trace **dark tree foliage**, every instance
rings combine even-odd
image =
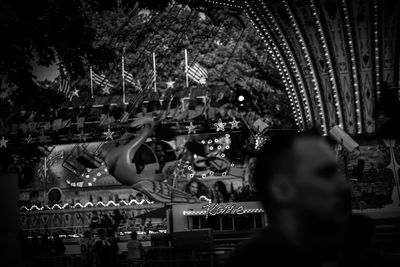
[[[88,90],[89,66],[95,66],[97,72],[106,74],[108,79],[116,85],[113,90],[112,94],[120,94],[121,82],[121,55],[125,55],[125,68],[138,79],[143,80],[147,71],[152,68],[151,56],[154,51],[157,56],[157,69],[159,89],[166,88],[165,82],[169,80],[175,81],[174,94],[180,97],[187,96],[189,91],[185,88],[184,63],[184,48],[189,52],[189,64],[195,61],[207,68],[209,75],[206,87],[190,83],[194,94],[201,95],[208,89],[209,93],[216,95],[223,93],[232,99],[238,90],[245,90],[249,92],[252,110],[262,116],[270,116],[277,126],[293,126],[284,89],[276,70],[267,56],[264,45],[251,25],[244,17],[226,10],[216,10],[206,6],[204,1],[171,1],[141,0],[137,2],[125,0],[113,1],[102,0],[98,1],[62,0],[10,1],[2,2],[0,27],[5,36],[0,44],[0,67],[1,81],[0,116],[3,120],[13,114],[19,114],[22,110],[34,111],[43,115],[70,102],[55,90],[56,85],[44,82],[40,83],[36,82],[32,74],[31,62],[37,57],[40,65],[48,66],[61,62],[81,90]]]

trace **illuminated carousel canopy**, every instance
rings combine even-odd
[[[399,84],[399,1],[357,0],[267,0],[219,1],[205,0],[206,3],[229,8],[242,8],[255,26],[266,45],[266,51],[271,57],[278,69],[286,88],[297,124],[301,128],[320,127],[326,133],[337,124],[350,134],[372,135],[376,133],[376,118],[377,104],[380,99],[384,84],[398,88]]]

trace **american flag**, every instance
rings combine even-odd
[[[153,84],[155,76],[155,74],[153,70],[149,70],[146,74],[147,78],[148,77],[145,83],[145,90],[149,89]]]
[[[192,65],[194,66],[189,66],[187,72],[188,70],[188,77],[197,83],[202,84],[206,84],[206,79],[208,78],[208,74],[207,70],[198,63],[197,62]]]
[[[101,86],[104,87],[110,87],[110,88],[114,87],[112,83],[108,80],[104,74],[101,74],[99,75],[94,72],[92,72],[92,76],[93,80],[96,84]]]
[[[70,98],[72,96],[71,87],[71,83],[70,78],[67,71],[65,67],[61,65],[60,68],[60,83],[59,92],[63,93],[67,98]]]
[[[128,121],[131,111],[132,110],[133,110],[140,98],[141,97],[138,97],[133,100],[134,101],[129,103],[124,112],[120,121],[122,123],[124,123]],[[154,76],[155,74],[153,70],[149,70],[146,74],[147,77],[144,88],[141,92],[142,95],[146,94],[153,84],[154,80]]]
[[[141,91],[142,91],[142,88],[140,80],[135,81],[134,76],[130,73],[124,70],[124,77],[125,81],[132,85],[136,90]]]

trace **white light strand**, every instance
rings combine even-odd
[[[242,7],[239,3],[238,5],[238,1],[233,0],[217,1],[209,0],[205,0],[205,2],[210,3],[216,5],[238,9],[242,9]]]
[[[297,37],[300,43],[302,52],[304,53],[304,57],[307,65],[312,76],[312,79],[311,79],[316,96],[317,103],[319,115],[320,115],[322,124],[321,127],[324,135],[328,134],[327,133],[327,126],[325,110],[323,104],[322,96],[322,92],[317,82],[318,79],[316,75],[317,71],[312,63],[311,57],[311,53],[306,45],[305,39],[303,35],[300,30],[298,23],[296,21],[294,14],[290,8],[287,2],[289,0],[284,0],[283,3],[286,10],[289,15],[289,18],[293,27],[294,27],[296,37]]]
[[[284,87],[287,92],[288,98],[289,98],[290,106],[294,115],[294,120],[295,118],[296,125],[298,125],[298,116],[297,111],[294,104],[288,84],[286,80],[286,78],[283,74],[282,68],[275,55],[271,47],[263,35],[263,33],[261,33],[260,28],[256,23],[256,19],[253,19],[249,14],[249,12],[245,13],[250,20],[254,27],[257,31],[267,48],[266,50],[270,55],[274,63],[277,68],[280,75],[284,84]],[[251,12],[250,7],[246,1],[246,6],[247,6],[250,12]]]
[[[207,214],[207,210],[191,210],[187,211],[183,211],[182,215],[183,214],[185,216],[206,216]],[[244,209],[242,213],[243,214],[260,214],[264,213],[264,209],[260,208],[255,208],[251,209]],[[239,214],[238,216],[240,216]]]
[[[303,118],[301,114],[298,99],[296,94],[294,93],[293,84],[289,75],[285,64],[278,50],[272,41],[268,33],[265,28],[260,21],[260,19],[256,16],[253,8],[249,5],[248,1],[244,1],[247,9],[247,15],[258,32],[260,36],[266,45],[268,50],[272,57],[278,69],[279,73],[283,80],[284,85],[288,95],[291,107],[293,111],[295,122],[298,127],[303,127],[304,123]],[[297,102],[293,99],[297,97]]]
[[[333,72],[333,67],[331,59],[330,51],[329,51],[324,32],[322,28],[322,26],[320,18],[315,6],[314,0],[310,0],[310,4],[312,13],[314,17],[317,27],[317,32],[320,38],[321,44],[322,42],[322,47],[324,51],[324,55],[328,66],[328,71],[330,78],[330,82],[332,87],[333,97],[335,102],[335,106],[336,112],[339,122],[339,126],[344,129],[343,113],[342,111],[341,104],[339,100],[339,94],[338,89],[335,78]]]
[[[281,54],[278,49],[265,27],[260,20],[255,14],[254,10],[250,9],[254,17],[255,16],[255,20],[259,25],[258,27],[261,28],[261,36],[264,37],[264,40],[271,49],[278,60],[281,67],[279,69],[281,77],[283,77],[285,87],[288,91],[289,100],[291,101],[292,109],[294,110],[295,118],[296,125],[300,128],[304,128],[304,122],[300,107],[300,100],[294,88],[294,84],[292,78],[289,73],[289,71],[283,59]],[[266,36],[267,40],[265,40]]]
[[[155,203],[152,201],[147,200],[143,199],[143,200],[139,202],[135,199],[128,202],[122,200],[117,203],[113,201],[108,201],[107,203],[99,202],[96,203],[88,202],[84,204],[78,203],[73,204],[75,205],[70,205],[69,203],[63,204],[65,205],[54,204],[54,205],[50,207],[51,206],[46,205],[42,207],[38,207],[37,205],[33,205],[33,206],[29,208],[25,206],[23,206],[19,209],[22,211],[36,211],[60,209],[71,209],[80,208],[95,207],[102,206],[100,207],[117,206],[127,206],[135,204],[138,205],[150,205]],[[123,205],[119,204],[122,203]]]
[[[289,47],[289,43],[286,37],[282,34],[283,30],[280,26],[270,10],[263,1],[258,1],[263,7],[266,12],[269,19],[270,24],[275,31],[279,37],[279,41],[285,53],[288,60],[290,66],[294,74],[296,81],[300,90],[302,101],[305,104],[306,116],[307,121],[312,122],[312,115],[311,111],[309,98],[306,92],[304,80],[303,81],[304,76],[300,74],[300,68],[293,52]],[[267,21],[265,17],[263,18]]]
[[[210,203],[213,201],[205,196],[201,196],[200,195],[199,200],[204,200],[208,202],[209,203]]]
[[[362,119],[361,112],[361,102],[360,95],[361,95],[358,78],[357,71],[357,63],[354,50],[354,45],[353,47],[354,42],[351,30],[350,20],[349,13],[347,5],[347,1],[343,0],[341,0],[344,14],[346,31],[348,40],[348,44],[350,55],[351,70],[352,74],[354,89],[355,102],[357,119],[357,133],[361,134],[363,129]]]
[[[374,0],[373,10],[374,12],[374,22],[373,26],[374,36],[374,44],[375,64],[376,85],[377,98],[379,99],[380,97],[380,70],[379,59],[380,61],[379,54],[379,24],[378,26],[379,13],[378,15],[379,9],[378,5],[379,1],[378,0]]]

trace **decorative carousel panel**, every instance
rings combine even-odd
[[[346,48],[345,27],[341,18],[341,8],[337,5],[335,0],[326,0],[324,1],[318,2],[317,6],[322,15],[320,20],[324,22],[325,33],[328,49],[332,52],[331,60],[335,77],[338,80],[337,85],[343,107],[343,115],[345,122],[345,128],[348,133],[352,134],[356,133],[356,125],[354,105],[354,96],[352,88],[350,71],[351,69],[350,62],[348,59],[348,52]]]
[[[373,28],[371,24],[373,18],[372,1],[358,0],[354,1],[348,1],[349,15],[356,40],[355,50],[358,66],[357,66],[360,77],[362,108],[363,110],[365,133],[373,133],[375,130],[375,123],[373,115],[375,106],[375,92],[373,68],[374,66],[373,49],[371,40]]]
[[[316,68],[319,75],[319,79],[323,95],[322,98],[322,104],[326,109],[327,123],[328,128],[338,125],[334,99],[332,92],[329,72],[329,68],[318,32],[318,28],[315,22],[314,16],[309,4],[303,1],[294,1],[293,6],[294,6],[293,10],[297,19],[298,17],[300,27],[302,27],[304,33],[304,37],[306,41],[309,45],[311,54],[313,55],[313,59],[316,64]]]
[[[253,24],[259,32],[266,45],[267,45],[268,51],[271,55],[275,63],[280,74],[290,101],[296,123],[300,128],[304,127],[305,118],[304,113],[303,104],[297,93],[296,83],[287,58],[286,58],[278,40],[273,37],[273,32],[270,27],[266,20],[266,13],[264,16],[262,11],[260,11],[262,7],[259,1],[245,1],[244,8],[247,14],[252,21]]]
[[[293,1],[284,1],[283,4],[286,8],[287,14],[290,20],[296,36],[296,40],[299,40],[300,46],[302,51],[304,55],[305,60],[311,76],[311,80],[306,77],[309,86],[308,87],[311,99],[314,104],[314,113],[317,112],[316,116],[316,120],[317,124],[321,125],[324,133],[326,134],[327,129],[326,128],[327,121],[326,114],[326,108],[323,104],[323,94],[321,90],[321,85],[319,73],[317,70],[316,61],[312,52],[310,48],[310,45],[305,38],[304,30],[301,26],[300,20],[295,10],[298,9],[293,5]],[[284,16],[283,14],[280,16]]]
[[[304,44],[296,23],[293,17],[289,14],[288,7],[284,5],[280,5],[271,10],[272,16],[275,18],[276,22],[280,29],[279,33],[286,42],[287,49],[289,52],[292,64],[291,65],[296,76],[301,89],[300,93],[303,101],[305,104],[306,113],[311,117],[308,121],[309,122],[308,126],[311,127],[314,125],[314,119],[317,120],[317,125],[321,125],[321,119],[314,90],[309,90],[313,88],[312,82],[313,76],[311,73],[311,69],[309,66],[309,60],[305,58],[309,55],[304,51],[305,49]]]
[[[381,33],[382,39],[381,55],[382,75],[382,80],[392,85],[394,81],[394,67],[396,63],[395,49],[399,50],[395,42],[396,33],[398,30],[399,25],[398,22],[398,13],[400,6],[400,2],[396,1],[382,1],[381,13],[382,15],[382,25],[380,25],[379,30],[383,32]]]

